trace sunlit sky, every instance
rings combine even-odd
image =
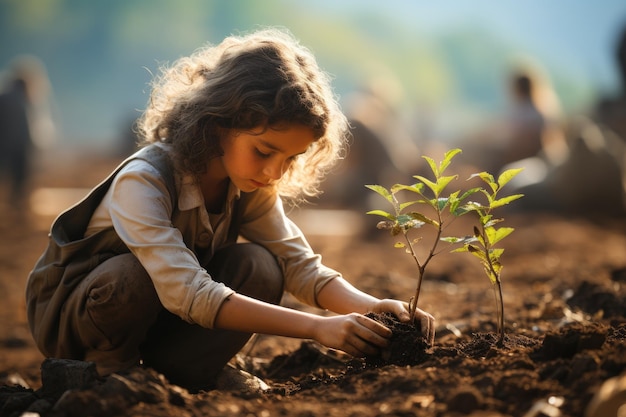
[[[545,62],[554,62],[564,66],[574,73],[579,72],[597,82],[602,88],[613,89],[618,83],[614,57],[614,46],[616,37],[622,27],[626,26],[626,0],[525,0],[521,1],[507,0],[500,1],[488,0],[444,0],[440,1],[410,0],[317,0],[316,7],[349,14],[351,10],[368,8],[404,19],[415,27],[417,32],[441,33],[458,26],[480,23],[497,33],[524,46],[538,59]]]

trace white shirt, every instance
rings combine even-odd
[[[118,174],[91,219],[86,232],[86,236],[112,226],[125,244],[138,259],[151,277],[160,300],[165,308],[188,322],[212,328],[222,302],[235,291],[215,281],[201,265],[198,256],[208,259],[226,240],[234,203],[240,196],[240,191],[231,184],[223,214],[209,217],[201,191],[190,176],[175,174],[178,197],[178,210],[174,211],[166,183],[157,169],[146,161],[137,159],[129,162]],[[266,248],[276,257],[285,277],[285,290],[309,305],[317,306],[316,297],[322,286],[341,274],[321,264],[321,256],[314,253],[300,229],[285,215],[281,200],[271,190],[259,189],[242,200],[241,236]]]

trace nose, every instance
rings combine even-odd
[[[266,176],[272,180],[279,180],[282,176],[284,172],[285,168],[285,162],[281,160],[277,160],[270,162],[265,166],[263,171]]]

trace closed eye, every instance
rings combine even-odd
[[[261,149],[255,148],[255,154],[259,157],[263,159],[267,159],[272,155],[269,153],[265,153],[260,150]]]

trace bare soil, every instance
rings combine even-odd
[[[517,229],[505,242],[503,282],[506,335],[504,347],[495,347],[495,304],[491,284],[470,255],[441,253],[432,263],[423,285],[419,306],[436,316],[438,328],[434,347],[408,351],[400,362],[355,360],[307,341],[259,335],[243,350],[238,362],[264,379],[271,389],[262,395],[218,391],[186,392],[150,370],[139,370],[98,380],[88,366],[80,368],[79,376],[42,380],[42,366],[59,366],[45,361],[32,342],[27,326],[23,293],[27,274],[46,244],[46,232],[53,217],[26,210],[18,215],[3,205],[0,226],[0,402],[0,416],[20,416],[26,409],[44,416],[226,416],[462,416],[583,416],[602,383],[626,371],[626,223],[625,219],[566,217],[552,214],[528,213],[505,213],[506,224]],[[318,234],[311,225],[301,225],[309,233],[311,245],[322,255],[326,264],[339,270],[356,286],[379,297],[410,298],[415,282],[415,266],[408,255],[392,247],[393,239],[382,231],[360,234]],[[116,157],[71,154],[49,156],[39,162],[32,187],[92,187],[119,161]],[[310,310],[286,296],[284,305]],[[449,234],[468,226],[461,221],[454,224]],[[375,219],[366,219],[365,226],[374,229]]]

